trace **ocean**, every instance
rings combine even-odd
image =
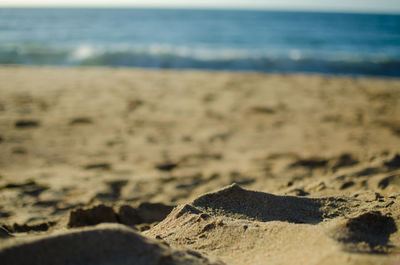
[[[199,69],[241,71],[254,71],[280,73],[313,73],[400,77],[400,15],[302,12],[178,9],[109,9],[43,8],[22,9],[2,8],[0,12],[0,64],[79,66],[141,67],[160,69]]]

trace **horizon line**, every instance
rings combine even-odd
[[[0,3],[0,9],[4,8],[17,9],[128,9],[165,9],[170,10],[174,9],[189,10],[230,10],[234,11],[238,10],[249,11],[265,11],[288,12],[308,12],[315,13],[313,12],[328,13],[342,13],[365,14],[375,14],[400,15],[400,10],[381,10],[361,9],[323,8],[318,8],[296,7],[292,8],[278,7],[251,7],[233,6],[229,7],[215,6],[168,6],[142,5],[72,5],[1,5]]]

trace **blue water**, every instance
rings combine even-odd
[[[0,9],[0,64],[55,65],[69,66],[82,65],[121,66],[182,69],[250,70],[266,72],[295,72],[385,76],[400,77],[400,15],[358,14],[227,10],[119,9]]]

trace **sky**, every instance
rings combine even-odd
[[[220,8],[263,9],[296,10],[329,11],[381,12],[390,13],[400,13],[400,0],[190,0],[116,0],[112,1],[108,0],[0,0],[0,7],[5,7],[9,6],[14,7],[59,7],[63,6],[70,7],[126,7],[130,6],[135,7],[161,7],[172,8],[176,7],[191,8]]]

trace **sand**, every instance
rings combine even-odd
[[[78,68],[0,67],[0,259],[3,264],[311,264],[400,264],[400,79],[338,77],[315,75],[287,75],[232,72],[178,71],[158,71],[118,68]]]

